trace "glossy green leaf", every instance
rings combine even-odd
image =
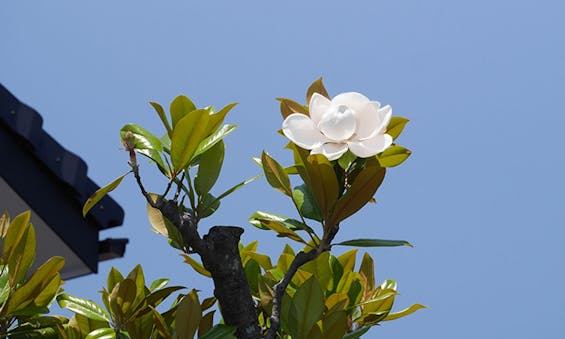
[[[53,298],[57,292],[57,288],[53,291],[53,286],[58,284],[60,287],[61,281],[59,273],[64,264],[64,258],[57,256],[50,258],[34,272],[30,278],[22,285],[11,294],[7,301],[6,312],[16,314],[29,306],[47,306],[34,304],[36,297],[41,299],[37,301],[43,301],[47,298],[43,293],[45,288],[49,288]]]
[[[101,321],[110,321],[108,314],[97,304],[93,301],[70,295],[66,294],[61,294],[57,296],[57,301],[60,307],[68,309],[78,314],[80,314],[90,319]]]
[[[190,113],[196,110],[195,104],[187,97],[183,95],[179,95],[171,102],[170,107],[170,111],[172,122],[173,130],[175,129],[177,124],[181,120]]]
[[[150,306],[155,307],[159,306],[165,299],[173,293],[177,291],[185,288],[186,287],[178,286],[171,286],[169,287],[165,287],[154,291],[147,296],[145,300],[146,304]]]
[[[245,255],[256,261],[263,269],[268,270],[272,268],[273,267],[269,256],[255,252],[248,251],[244,251],[244,255]]]
[[[297,205],[301,215],[306,218],[318,221],[322,221],[323,219],[319,208],[315,199],[313,195],[305,184],[293,188],[293,199],[296,204]]]
[[[286,227],[286,224],[278,221],[265,219],[255,219],[264,227],[271,230],[275,231],[281,237],[287,237],[298,242],[305,244],[308,243],[303,239],[296,233],[292,230]]]
[[[201,308],[203,312],[204,311],[212,307],[216,303],[217,299],[214,297],[211,297],[204,299],[201,304]]]
[[[194,188],[199,196],[203,196],[211,190],[218,178],[223,164],[225,148],[224,143],[220,141],[207,151],[202,154],[200,160],[196,177],[194,179]]]
[[[255,260],[251,259],[245,263],[244,268],[245,273],[248,284],[251,291],[253,295],[259,294],[258,293],[258,278],[261,274],[261,269],[259,265]]]
[[[220,199],[215,197],[211,194],[210,193],[206,193],[202,199],[201,203],[198,206],[198,217],[200,218],[204,218],[208,217],[214,213],[216,212],[220,205]]]
[[[116,268],[112,267],[108,275],[107,280],[107,287],[109,291],[113,290],[116,284],[120,283],[124,278],[123,276]]]
[[[292,197],[292,190],[289,178],[287,174],[284,170],[282,166],[273,158],[268,155],[264,150],[261,158],[261,162],[263,166],[264,173],[269,184],[274,188],[287,196]]]
[[[310,177],[311,183],[308,187],[314,195],[323,217],[326,220],[338,199],[339,191],[339,185],[332,165],[324,155],[318,154],[308,156],[307,161],[307,169],[310,173]]]
[[[134,149],[149,149],[158,151],[162,151],[163,147],[160,139],[155,136],[150,132],[144,128],[138,125],[134,124],[127,124],[121,128],[120,133],[122,140],[127,132],[131,132],[135,141]]]
[[[323,292],[316,278],[312,277],[298,287],[292,299],[292,304],[291,309],[296,312],[291,312],[291,316],[297,317],[297,338],[306,338],[312,327],[320,320],[324,307],[324,299]]]
[[[209,129],[210,131],[214,131],[220,127],[224,120],[228,112],[232,110],[237,104],[238,103],[230,103],[224,107],[219,111],[215,113],[210,115],[210,122]]]
[[[163,288],[169,283],[170,279],[166,278],[161,278],[154,280],[150,285],[149,289],[151,292],[162,289]]]
[[[347,315],[345,311],[338,311],[325,315],[322,321],[322,331],[324,339],[341,339],[348,330],[348,324]]]
[[[357,176],[351,186],[347,190],[345,194],[339,199],[335,206],[332,217],[332,223],[338,223],[355,213],[371,200],[384,179],[386,171],[384,167],[381,167],[375,157],[367,159],[365,166]]]
[[[201,263],[191,258],[190,255],[184,253],[180,255],[184,258],[184,262],[188,264],[198,273],[199,273],[204,276],[209,278],[211,277],[211,273],[207,270],[204,267]]]
[[[301,222],[297,220],[277,214],[261,211],[257,211],[249,218],[249,222],[256,227],[262,229],[270,229],[261,223],[264,221],[271,221],[276,222],[281,224],[285,227],[289,229],[294,231],[299,230],[304,230],[309,232],[314,233],[313,229]]]
[[[229,326],[224,324],[217,324],[210,330],[203,335],[198,338],[201,339],[236,339],[235,333],[237,329],[233,326]]]
[[[399,165],[405,161],[411,154],[411,151],[399,145],[395,144],[388,148],[384,151],[378,155],[378,160],[382,167],[394,167]]]
[[[203,316],[200,322],[198,330],[198,336],[199,338],[206,333],[212,329],[214,320],[214,316],[215,310],[212,310]]]
[[[367,253],[364,253],[360,267],[359,272],[362,275],[366,278],[366,284],[367,282],[366,290],[373,290],[375,287],[374,263],[374,261],[371,256]]]
[[[143,270],[140,264],[137,264],[128,275],[125,279],[131,279],[135,284],[135,297],[133,302],[131,308],[136,309],[141,302],[145,299],[145,279],[144,275]]]
[[[9,339],[36,338],[41,338],[43,339],[48,338],[59,339],[59,332],[57,328],[59,325],[61,328],[66,319],[60,316],[36,316],[26,322],[22,319],[18,324],[18,326],[11,328],[9,332]]]
[[[195,290],[193,290],[183,298],[177,306],[176,317],[176,333],[179,338],[193,338],[199,326],[202,315],[200,304]]]
[[[154,108],[158,115],[166,130],[169,137],[172,136],[172,129],[166,116],[166,115],[165,111],[161,105],[155,102],[149,102],[150,105]]]
[[[309,87],[307,91],[306,98],[306,103],[309,104],[311,98],[314,93],[317,93],[329,99],[330,99],[330,97],[323,83],[323,81],[322,77],[320,77],[312,83]]]
[[[344,241],[343,242],[332,244],[335,245],[349,246],[362,247],[387,247],[404,246],[413,247],[409,242],[402,240],[395,240],[373,239],[356,239],[352,240]]]
[[[128,175],[132,171],[130,171],[125,174],[119,177],[107,185],[100,188],[92,195],[88,198],[84,205],[82,211],[84,217],[92,207],[97,203],[107,194],[117,188],[122,181],[124,177]]]
[[[340,263],[342,268],[344,272],[350,272],[354,269],[356,261],[357,249],[354,249],[349,251],[342,254],[337,258]]]
[[[173,165],[174,171],[178,173],[181,170],[185,168],[192,159],[200,143],[207,137],[209,132],[207,128],[209,120],[209,114],[207,110],[199,109],[192,112],[179,120],[173,130],[173,135],[171,139],[171,160]]]
[[[0,265],[0,305],[3,304],[8,297],[11,291],[10,285],[9,282],[9,275],[8,268],[4,265]]]
[[[402,117],[396,116],[392,117],[388,125],[386,132],[386,134],[390,135],[393,139],[395,139],[400,135],[403,130],[405,126],[409,121],[408,119]]]
[[[86,339],[114,339],[116,338],[116,334],[114,329],[112,328],[101,328],[93,331],[88,334],[85,338]]]
[[[258,175],[253,177],[239,183],[230,188],[218,196],[217,199],[220,200],[231,194],[244,186],[252,182],[261,177],[261,175]]]
[[[86,337],[87,334],[97,329],[102,328],[106,328],[110,326],[108,321],[95,320],[78,313],[77,312],[69,322],[67,327],[75,327],[78,331],[79,336],[75,339],[80,339]],[[68,338],[71,339],[72,337]]]
[[[426,306],[419,304],[415,304],[405,309],[398,312],[389,313],[383,320],[384,321],[388,321],[398,319],[413,313],[420,309],[426,308]]]
[[[307,115],[309,115],[308,108],[290,99],[284,98],[277,98],[277,99],[280,103],[280,109],[283,119],[284,119],[288,116],[294,113],[299,113]]]
[[[168,333],[170,332],[167,324],[165,320],[161,314],[154,308],[150,306],[148,307],[150,308],[153,318],[153,323],[156,331],[157,331],[161,338],[167,339],[172,338],[170,334]]]
[[[226,124],[219,129],[214,132],[204,139],[198,146],[194,154],[194,158],[195,157],[202,154],[224,139],[228,135],[239,127],[236,125]]]
[[[10,287],[12,287],[24,280],[35,258],[36,241],[34,228],[30,222],[31,215],[30,211],[26,211],[14,218],[8,228],[4,242],[4,261],[8,264],[9,280]]]
[[[338,161],[339,166],[344,170],[348,170],[351,165],[357,158],[358,157],[349,150],[339,158]]]

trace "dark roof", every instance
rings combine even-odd
[[[124,218],[124,210],[109,196],[105,196],[89,213],[86,219],[81,216],[83,203],[100,187],[87,176],[87,165],[81,158],[63,147],[43,129],[43,119],[34,109],[21,102],[0,83],[0,175],[67,244],[77,253],[86,251],[87,257],[85,263],[96,272],[99,254],[94,255],[93,249],[84,250],[85,241],[92,242],[95,235],[95,243],[91,245],[98,251],[98,231],[121,225]]]

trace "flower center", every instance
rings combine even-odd
[[[329,138],[337,142],[343,142],[352,137],[356,130],[357,125],[354,111],[344,105],[340,105],[338,106],[331,106],[321,119],[318,126],[322,133]]]

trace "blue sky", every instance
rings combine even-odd
[[[286,165],[292,160],[277,132],[281,123],[276,96],[303,100],[306,87],[321,75],[331,95],[354,90],[393,107],[393,114],[412,119],[399,141],[414,151],[408,162],[390,171],[376,198],[379,202],[343,224],[339,240],[364,237],[410,240],[416,248],[373,249],[379,279],[397,279],[401,295],[395,306],[400,309],[417,302],[430,306],[410,317],[385,324],[371,331],[369,337],[396,338],[562,338],[565,328],[564,220],[565,162],[562,155],[564,114],[562,103],[565,85],[565,7],[561,1],[446,1],[289,1],[277,3],[264,1],[229,2],[225,1],[102,1],[83,3],[56,0],[48,2],[16,1],[0,3],[0,81],[21,100],[38,110],[44,118],[44,128],[66,147],[88,161],[90,177],[102,185],[128,170],[127,155],[120,151],[118,129],[131,121],[160,132],[160,123],[147,101],[156,101],[165,105],[182,92],[202,106],[241,102],[226,120],[241,127],[227,139],[226,163],[218,186],[219,190],[259,172],[249,159],[265,149]],[[112,196],[127,210],[124,226],[100,236],[130,238],[126,258],[101,264],[99,274],[67,282],[66,292],[99,300],[97,292],[104,284],[106,274],[112,265],[127,273],[136,263],[143,263],[147,278],[171,277],[173,282],[210,292],[209,283],[195,275],[165,240],[150,232],[143,202],[132,180],[126,181]],[[263,181],[257,181],[227,200],[209,224],[245,226],[244,242],[260,239],[259,250],[276,256],[285,242],[246,223],[255,209],[292,214],[289,203]],[[160,191],[164,181],[146,164],[141,172],[150,188]]]

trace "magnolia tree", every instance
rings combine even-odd
[[[35,252],[35,236],[27,212],[10,221],[6,214],[0,220],[3,251],[0,280],[0,336],[21,337],[86,338],[216,338],[359,338],[376,324],[405,316],[423,307],[418,304],[393,313],[392,308],[397,292],[396,281],[389,280],[376,284],[373,259],[365,252],[356,269],[357,249],[335,256],[330,252],[334,246],[372,247],[381,246],[411,246],[407,241],[374,239],[354,239],[337,243],[333,240],[346,219],[371,202],[383,180],[387,169],[398,165],[408,158],[410,151],[395,142],[408,120],[392,116],[392,109],[357,93],[344,93],[331,98],[319,78],[307,89],[306,106],[286,98],[278,98],[283,119],[282,132],[290,141],[286,147],[291,151],[293,162],[284,167],[266,152],[254,160],[261,168],[268,184],[287,197],[296,210],[296,218],[258,210],[250,218],[251,225],[298,243],[302,249],[297,253],[287,244],[276,261],[257,251],[258,243],[240,244],[241,227],[213,226],[205,236],[199,227],[202,221],[217,211],[222,200],[260,175],[244,181],[218,194],[211,193],[220,174],[224,157],[224,138],[236,129],[236,125],[224,124],[224,119],[235,103],[216,111],[213,107],[198,108],[187,96],[179,96],[171,103],[168,116],[161,105],[151,102],[166,131],[161,139],[139,125],[129,124],[121,129],[122,142],[129,155],[130,171],[99,190],[85,204],[82,212],[86,214],[103,196],[117,187],[128,174],[132,173],[147,204],[148,217],[154,231],[166,237],[170,245],[180,251],[186,263],[196,272],[212,279],[215,295],[206,297],[180,286],[167,286],[168,279],[159,279],[147,285],[140,265],[125,276],[113,268],[109,273],[106,287],[101,291],[103,307],[92,301],[61,293],[59,271],[63,264],[62,258],[52,258],[34,273],[28,272]],[[147,158],[169,182],[159,193],[150,192],[144,186],[138,161],[138,153]],[[62,306],[76,313],[71,319],[48,315],[48,305],[55,299]],[[168,308],[156,308],[167,298],[172,299]]]

